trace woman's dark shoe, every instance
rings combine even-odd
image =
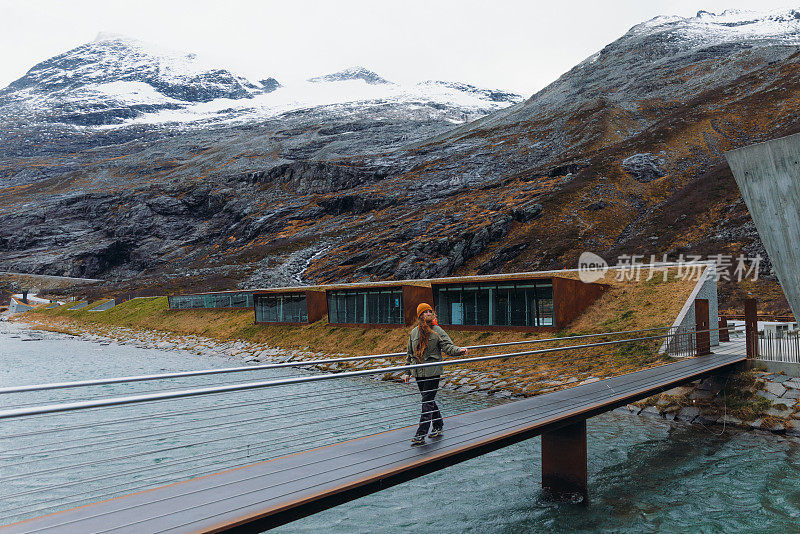
[[[443,432],[443,428],[435,428],[430,432],[429,437],[433,438],[437,438],[442,436]]]
[[[423,435],[416,435],[411,441],[411,446],[417,446],[424,445],[425,443],[425,436]]]

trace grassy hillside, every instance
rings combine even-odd
[[[40,308],[23,316],[45,327],[58,330],[87,329],[119,326],[137,329],[149,329],[181,335],[200,335],[219,340],[244,340],[287,349],[306,349],[318,352],[352,354],[387,353],[404,351],[409,327],[365,328],[330,326],[325,318],[311,325],[254,325],[253,310],[169,310],[166,296],[130,300],[104,312],[91,312],[91,307],[72,311],[69,304],[49,310]],[[609,289],[585,313],[557,335],[564,336],[579,333],[592,333],[668,326],[673,322],[696,282],[679,278],[671,271],[666,282],[660,274],[649,281],[618,281],[611,272],[599,281],[610,285]],[[460,331],[451,328],[449,332],[457,345],[472,345],[551,337],[552,333]],[[574,272],[564,276],[577,276]]]

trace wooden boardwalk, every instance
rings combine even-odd
[[[745,355],[716,354],[694,358],[464,414],[445,419],[445,436],[413,449],[409,444],[414,427],[380,433],[203,477],[37,518],[0,528],[0,534],[35,533],[95,533],[220,532],[224,531],[257,532],[310,514],[587,418],[695,379],[728,369],[744,361]]]

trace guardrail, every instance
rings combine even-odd
[[[790,331],[788,332],[760,332],[758,338],[758,360],[768,361],[794,363],[800,363],[800,331]]]

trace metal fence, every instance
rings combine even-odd
[[[785,332],[759,332],[759,343],[758,360],[782,362],[800,363],[800,331],[789,331]]]
[[[669,328],[664,344],[664,353],[670,356],[677,357],[691,357],[695,355],[697,347],[695,329],[687,326],[678,326]]]

